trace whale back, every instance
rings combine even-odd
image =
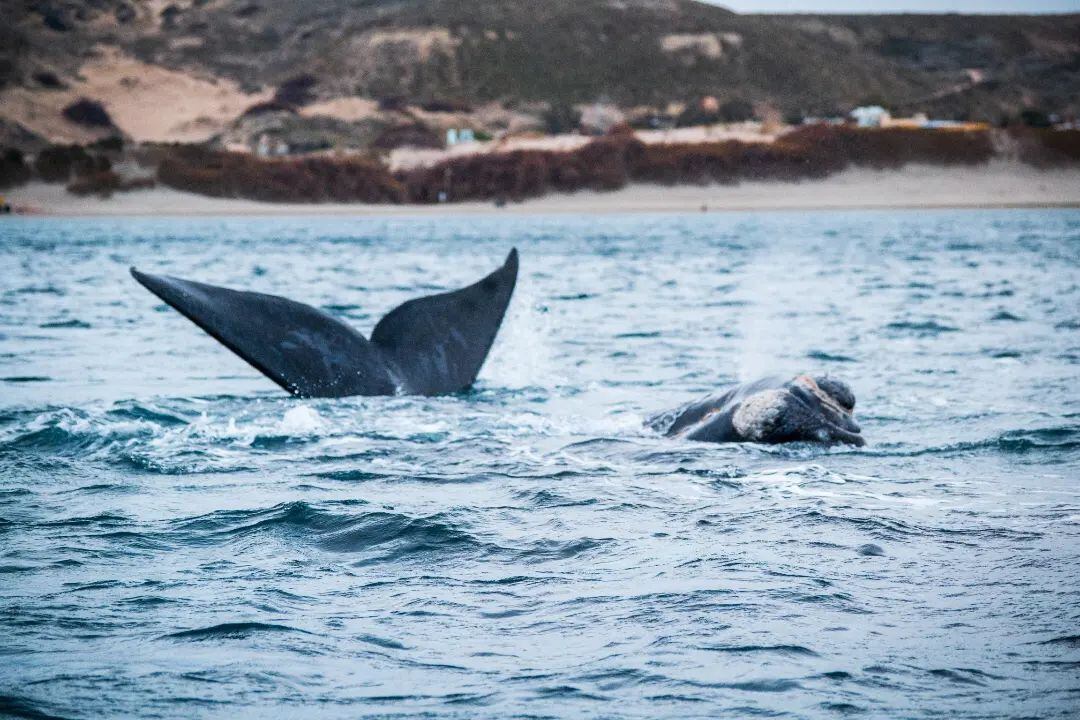
[[[131,268],[132,275],[137,281],[291,394],[302,397],[332,397],[394,394],[396,387],[380,351],[347,324],[316,308],[277,296],[229,289],[173,277],[143,273]]]

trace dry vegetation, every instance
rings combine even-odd
[[[1080,162],[1080,130],[1054,130],[1042,128],[1015,128],[1009,133],[1017,144],[1019,159],[1034,166],[1044,168],[1058,167],[1073,163]]]
[[[67,185],[67,191],[78,196],[95,195],[104,199],[117,192],[125,192],[153,188],[156,184],[153,178],[145,178],[125,179],[109,169],[77,177]]]
[[[692,144],[644,144],[629,134],[602,138],[572,152],[525,151],[463,157],[400,174],[410,202],[435,202],[443,192],[449,200],[522,199],[553,191],[570,192],[582,189],[613,190],[634,182],[665,184],[702,183],[733,183],[743,180],[795,181],[825,177],[853,165],[889,169],[913,162],[951,165],[984,163],[995,154],[989,131],[961,132],[906,129],[861,130],[840,126],[805,126],[769,144],[736,141]]]
[[[26,163],[23,154],[18,150],[10,148],[0,150],[0,188],[6,188],[26,183],[31,177],[30,167]]]
[[[853,165],[880,168],[898,167],[910,162],[953,165],[986,162],[994,153],[989,132],[931,131],[903,129],[859,130],[847,127],[807,126],[770,143],[749,143],[733,140],[716,143],[649,145],[626,133],[601,138],[570,152],[522,151],[461,156],[433,165],[392,174],[384,164],[365,158],[336,159],[324,157],[288,159],[260,159],[249,155],[180,147],[167,151],[159,166],[158,179],[169,187],[210,196],[297,202],[435,203],[441,201],[522,199],[552,192],[571,192],[584,189],[615,190],[633,182],[668,184],[768,180],[793,181],[825,177]]]
[[[92,154],[79,145],[56,145],[39,152],[34,163],[34,170],[38,179],[51,183],[67,183],[74,177],[85,176],[111,170],[111,161],[103,155]]]
[[[982,164],[996,156],[993,130],[858,129],[848,126],[813,125],[800,128],[769,143],[730,140],[702,143],[645,144],[629,131],[602,137],[569,151],[525,150],[459,156],[428,166],[393,172],[385,163],[368,156],[332,157],[315,155],[273,159],[188,145],[144,145],[128,150],[126,157],[145,167],[157,167],[157,181],[168,187],[207,196],[277,202],[427,203],[486,200],[520,200],[555,192],[616,190],[632,183],[674,184],[737,183],[744,180],[796,181],[823,178],[850,167],[897,168],[910,163],[953,166]],[[33,164],[33,175],[44,181],[69,183],[71,193],[104,195],[147,186],[146,180],[127,181],[113,171],[110,158],[117,159],[123,150],[119,139],[90,146],[53,146],[39,153]],[[1080,131],[1018,129],[1010,131],[1014,156],[1034,166],[1047,167],[1080,161]],[[32,175],[21,155],[10,152],[0,155],[0,186],[25,182]]]
[[[403,191],[400,184],[380,162],[361,158],[339,159],[318,156],[282,159],[261,159],[248,154],[214,151],[193,147],[178,146],[165,154],[158,168],[158,179],[162,184],[181,190],[214,197],[242,198],[273,202],[339,202],[390,203],[403,201]]]

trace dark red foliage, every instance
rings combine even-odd
[[[5,188],[26,183],[30,178],[30,169],[27,165],[21,151],[11,148],[0,148],[0,188]]]
[[[597,139],[571,152],[523,151],[467,155],[392,175],[382,163],[367,159],[334,159],[318,157],[284,160],[262,160],[251,156],[179,147],[167,151],[159,167],[159,179],[166,185],[207,195],[298,202],[340,201],[437,203],[444,197],[447,201],[524,199],[552,192],[571,192],[584,189],[615,190],[633,182],[665,184],[698,183],[736,183],[742,180],[794,181],[825,177],[851,166],[896,167],[913,162],[954,165],[984,162],[994,155],[989,131],[895,129],[873,130],[821,125],[801,128],[767,144],[730,141],[696,144],[646,144],[624,131]]]
[[[128,180],[123,179],[111,170],[105,170],[78,177],[67,185],[67,191],[78,196],[95,195],[104,198],[110,197],[113,193],[153,188],[156,182],[151,178],[140,178]]]
[[[871,130],[825,125],[804,127],[767,144],[732,141],[696,144],[645,144],[624,130],[596,140],[570,153],[527,151],[457,157],[437,165],[400,174],[410,202],[437,202],[441,192],[451,201],[506,198],[521,199],[553,191],[614,190],[633,182],[666,184],[699,183],[733,183],[743,180],[792,181],[824,177],[850,166],[897,167],[910,162],[945,164],[970,164],[987,161],[994,153],[988,132],[899,129]]]
[[[1080,129],[1060,130],[1041,128],[1018,127],[1010,129],[1009,134],[1016,142],[1020,159],[1025,162],[1040,167],[1053,167],[1080,162]]]
[[[387,127],[371,144],[372,149],[379,150],[390,150],[400,147],[412,147],[442,149],[445,145],[442,135],[421,124],[409,124]]]
[[[784,136],[781,141],[789,145],[815,148],[834,156],[849,164],[882,168],[896,168],[908,163],[921,163],[941,165],[970,165],[986,162],[995,154],[989,130],[897,128],[861,128],[820,124],[804,126]]]
[[[216,197],[233,197],[272,202],[341,202],[392,203],[400,202],[404,194],[402,187],[382,164],[376,161],[360,158],[341,159],[316,156],[282,159],[263,159],[247,154],[214,151],[192,147],[176,147],[167,152],[160,162],[157,178],[163,184],[180,190]]]
[[[76,145],[58,145],[49,147],[39,152],[35,160],[34,169],[40,179],[47,183],[67,182],[74,176],[81,176],[109,170],[112,164],[105,156],[89,154],[83,147]]]

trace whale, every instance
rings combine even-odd
[[[305,398],[393,395],[442,395],[463,392],[472,386],[490,350],[502,322],[516,284],[519,254],[512,248],[501,267],[475,283],[460,289],[409,300],[384,315],[367,338],[347,323],[313,306],[274,295],[226,288],[170,276],[129,270],[136,281],[293,396]]]
[[[827,376],[800,375],[793,378],[769,377],[730,387],[704,398],[652,416],[644,424],[667,437],[714,443],[747,442],[770,444],[805,442],[862,446],[866,443],[854,418],[855,396],[845,381]]]

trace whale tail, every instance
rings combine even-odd
[[[369,340],[347,324],[314,307],[277,296],[229,289],[177,278],[130,270],[134,279],[291,394],[302,397],[407,394],[437,395],[463,391],[473,384],[494,341],[515,286],[518,268],[517,249],[511,251],[503,266],[476,283],[462,289],[410,300],[391,311],[377,324]]]

